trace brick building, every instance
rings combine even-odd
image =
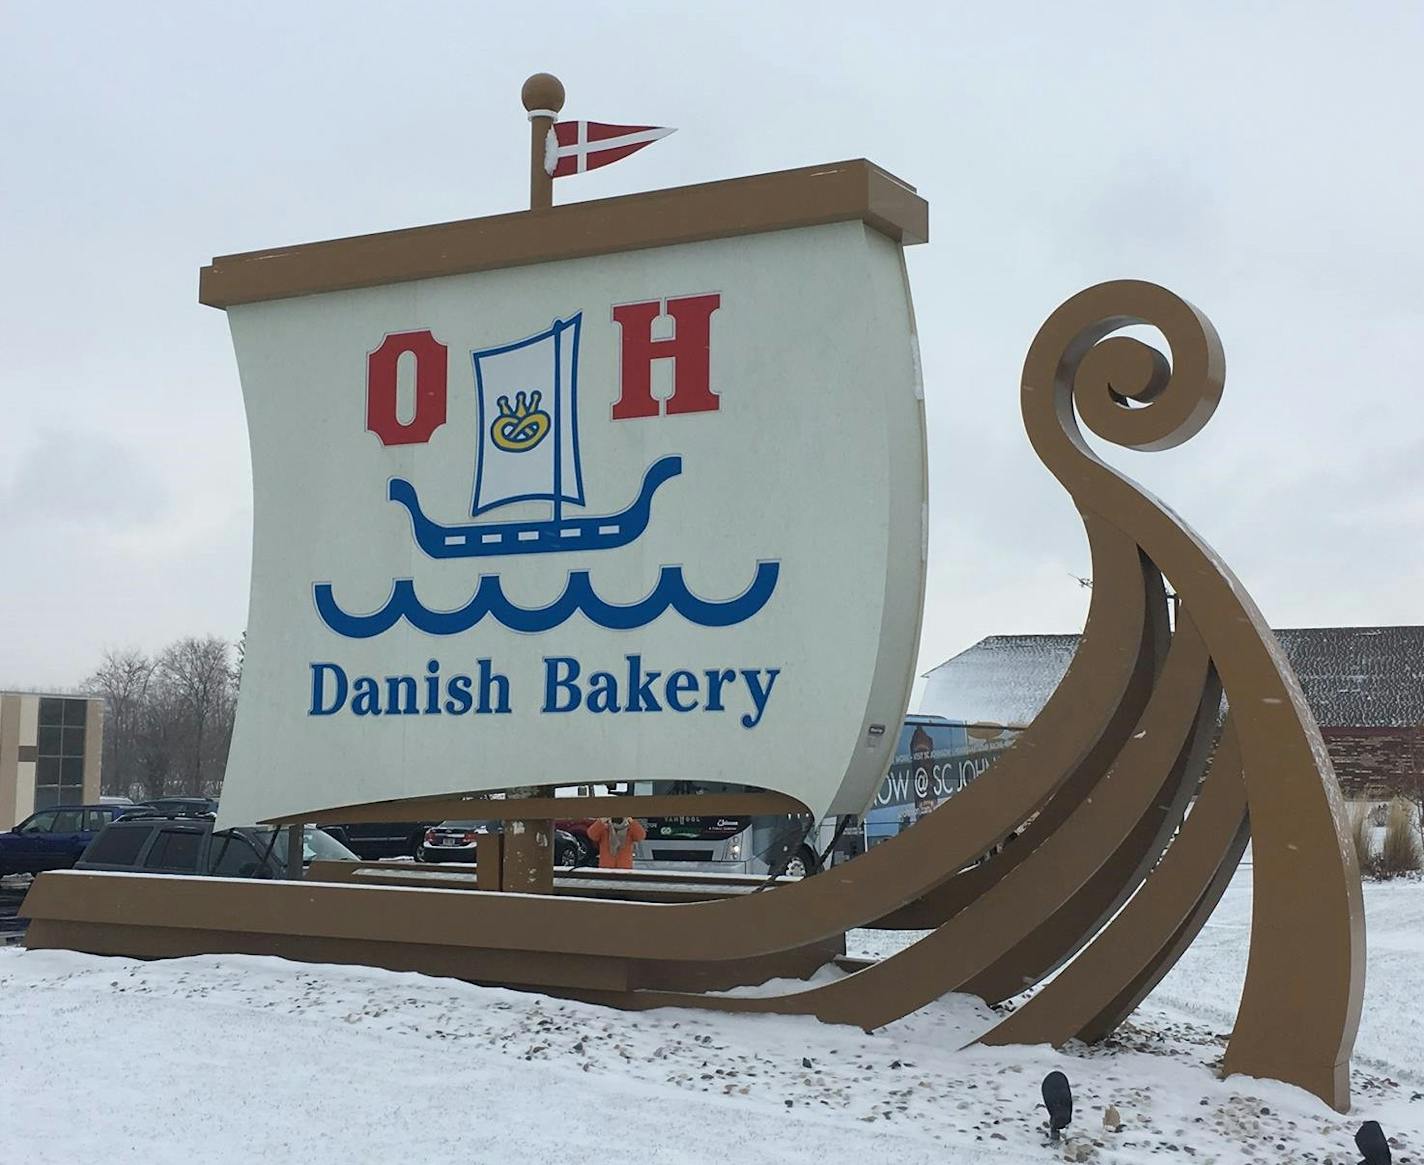
[[[1385,799],[1395,792],[1417,797],[1424,788],[1424,626],[1280,629],[1274,632],[1297,674],[1327,744],[1337,776],[1347,796],[1358,799]],[[1062,678],[1077,646],[1078,635],[1008,635],[988,637],[930,671],[920,711],[956,719],[1020,726],[1029,724]]]

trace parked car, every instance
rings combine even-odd
[[[397,822],[393,823],[356,823],[324,826],[325,831],[348,847],[361,858],[368,861],[397,857],[412,857],[417,854],[427,831],[437,823],[431,822]]]
[[[153,809],[163,813],[172,813],[192,815],[210,814],[216,815],[218,808],[218,801],[213,798],[198,796],[170,796],[144,800],[133,807],[137,810],[146,809]]]
[[[59,806],[38,812],[25,819],[7,833],[0,833],[0,876],[21,873],[31,873],[72,867],[98,833],[133,806],[99,804]]]
[[[199,875],[244,878],[281,878],[286,871],[286,837],[270,826],[239,827],[215,832],[211,817],[172,815],[127,816],[110,824],[88,846],[73,867],[77,870],[98,870]],[[351,851],[317,827],[308,826],[303,829],[303,866],[315,859],[360,860]]]
[[[582,818],[580,819],[562,819],[555,821],[555,829],[572,835],[580,847],[582,857],[573,865],[597,865],[599,853],[598,846],[587,837],[587,829],[593,822],[595,818]]]
[[[458,862],[474,862],[477,835],[501,832],[501,821],[447,821],[427,829],[415,860],[435,863],[451,861]],[[577,866],[586,862],[586,854],[578,839],[565,830],[555,829],[555,866]]]

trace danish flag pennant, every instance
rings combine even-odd
[[[546,140],[545,169],[554,178],[585,172],[620,160],[675,131],[671,128],[617,125],[586,121],[555,122]]]

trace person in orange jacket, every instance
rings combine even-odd
[[[587,837],[598,846],[600,868],[633,869],[634,845],[647,837],[646,828],[636,818],[613,817],[596,819],[587,829]]]

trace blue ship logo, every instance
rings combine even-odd
[[[411,482],[397,476],[388,482],[388,498],[408,511],[415,543],[432,559],[455,559],[616,549],[638,540],[650,525],[654,496],[665,483],[683,472],[681,456],[662,456],[646,469],[636,497],[622,510],[605,515],[568,514],[565,507],[586,508],[578,427],[578,366],[582,311],[524,340],[471,352],[478,413],[476,458],[470,516],[472,520],[515,503],[548,502],[550,518],[501,521],[482,520],[445,524],[428,517]],[[709,601],[690,593],[678,565],[662,565],[653,590],[633,603],[611,604],[597,594],[587,571],[570,570],[562,596],[546,606],[527,610],[506,599],[498,575],[483,574],[471,599],[459,609],[433,612],[418,599],[412,579],[395,579],[386,605],[371,614],[349,614],[336,602],[330,583],[316,583],[312,591],[319,616],[330,629],[349,638],[366,638],[383,633],[402,619],[428,634],[445,635],[463,633],[488,615],[514,631],[537,632],[553,629],[578,612],[597,625],[620,631],[646,626],[671,609],[700,626],[725,627],[750,619],[771,599],[779,574],[778,562],[761,561],[746,592],[726,601]]]
[[[636,540],[648,528],[654,492],[683,469],[680,456],[662,457],[646,470],[638,496],[623,510],[611,515],[566,517],[564,506],[585,506],[578,436],[577,380],[581,312],[525,340],[472,353],[479,414],[477,461],[471,518],[514,503],[545,500],[553,506],[549,520],[441,524],[426,516],[412,483],[397,477],[389,482],[389,497],[409,511],[416,543],[432,558],[447,558],[546,553],[616,548]]]

